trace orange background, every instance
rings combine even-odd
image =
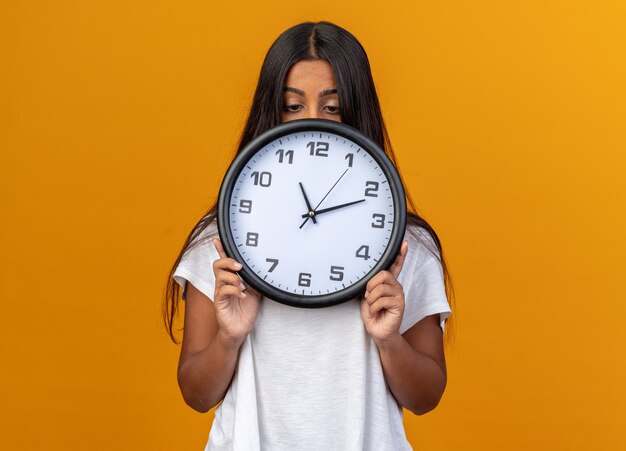
[[[406,181],[423,215],[433,224],[443,240],[457,289],[456,344],[448,349],[449,385],[439,408],[423,417],[406,416],[407,432],[414,448],[428,450],[569,450],[626,449],[625,269],[626,265],[626,5],[623,1],[341,2],[161,2],[111,1],[0,2],[0,194],[1,302],[0,449],[99,450],[202,449],[213,417],[196,413],[184,404],[175,380],[179,348],[170,343],[161,324],[160,305],[166,275],[190,228],[215,198],[241,129],[264,54],[279,32],[302,20],[331,20],[353,32],[368,51],[387,123]]]

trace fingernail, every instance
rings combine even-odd
[[[239,296],[241,299],[246,298],[246,294],[245,292],[241,292]]]
[[[237,269],[241,269],[242,267],[242,266],[239,262],[235,262],[234,264],[234,268]]]
[[[240,289],[243,291],[247,290],[246,289],[245,285],[241,283],[240,285]]]
[[[365,298],[367,298],[369,294],[369,293],[367,290],[364,295]]]

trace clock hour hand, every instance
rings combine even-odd
[[[315,213],[309,201],[304,189],[303,185],[300,181],[299,184],[302,193],[308,210],[307,214],[306,214],[301,217],[310,217],[316,225],[317,221],[315,217]]]
[[[359,203],[365,201],[365,199],[361,199],[359,200],[350,202],[326,208],[319,210],[313,211],[314,215],[318,215],[324,213],[342,208]],[[309,214],[305,214],[301,216],[305,218],[310,215]]]

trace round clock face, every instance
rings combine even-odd
[[[242,263],[243,268],[239,273],[245,281],[265,296],[288,305],[307,307],[322,307],[337,304],[362,294],[369,279],[378,272],[390,266],[399,250],[403,238],[406,219],[406,203],[400,179],[390,160],[378,146],[355,129],[337,122],[315,119],[307,119],[284,123],[260,135],[241,151],[225,175],[218,199],[218,221],[220,237],[227,255]]]

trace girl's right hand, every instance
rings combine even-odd
[[[238,347],[252,329],[258,315],[260,300],[260,294],[251,288],[245,286],[237,273],[243,266],[233,259],[226,256],[219,239],[215,238],[213,241],[220,258],[213,263],[213,270],[216,278],[215,291],[213,300],[219,329],[218,333],[227,343]]]

